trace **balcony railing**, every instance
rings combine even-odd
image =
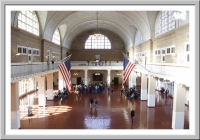
[[[11,67],[11,78],[21,77],[22,76],[34,74],[46,71],[57,69],[59,64],[61,63],[56,63],[52,64],[52,63],[47,64],[47,62],[41,63],[43,62],[36,64],[22,64],[24,65],[16,64],[12,64]]]
[[[160,78],[171,80],[184,84],[189,85],[191,80],[191,75],[190,77],[191,70],[190,68],[186,66],[164,65],[151,64],[147,64],[146,67],[144,64],[140,64],[135,66],[134,70],[143,73],[147,73],[145,74],[156,76]]]
[[[183,66],[162,65],[151,64],[147,64],[146,66],[143,64],[137,64],[134,68],[135,71],[139,72],[144,73],[166,79],[170,79],[175,81],[179,81],[181,83],[188,84],[190,81],[190,73],[191,71],[189,67]],[[47,64],[47,62],[40,62],[42,63],[34,64],[26,64],[22,65],[18,64],[19,65],[13,64],[11,66],[11,78],[14,78],[28,75],[40,73],[46,71],[54,70],[58,70],[58,65],[61,63],[56,63],[52,64],[52,63]],[[123,62],[121,61],[118,62],[114,61],[110,62],[112,63],[106,62],[108,63],[103,62],[101,63],[91,62],[90,61],[89,66],[87,61],[72,61],[71,63],[71,67],[76,66],[84,67],[93,66],[108,67],[108,69],[110,65],[111,67],[116,66],[123,66]]]

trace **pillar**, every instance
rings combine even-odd
[[[136,79],[137,75],[136,72],[133,71],[132,74],[132,88],[134,84],[136,87]]]
[[[185,100],[185,96],[186,98],[185,91],[186,93],[185,88],[186,87],[180,84],[174,83],[174,92],[173,105],[172,120],[172,128],[175,129],[184,129],[184,116]]]
[[[63,90],[63,86],[64,87],[67,85],[64,86],[64,81],[61,71],[59,69],[58,74],[58,80],[59,78],[58,85],[58,90]]]
[[[109,68],[107,71],[107,86],[111,87],[110,86],[111,80],[111,70]]]
[[[53,95],[53,73],[51,73],[47,75],[47,100],[53,100],[54,96]]]
[[[85,85],[88,85],[88,70],[86,69],[84,70],[85,74],[85,82],[84,80]]]
[[[46,106],[46,99],[45,84],[45,75],[41,76],[38,76],[38,105],[41,106]]]
[[[19,104],[19,91],[18,82],[16,83],[11,83],[11,129],[19,129],[21,127],[20,124],[20,119]]]
[[[156,83],[156,79],[154,77],[150,76],[148,82],[148,101],[147,106],[150,107],[155,107],[155,95]]]
[[[131,72],[128,79],[128,82],[129,90],[132,86],[132,72]]]
[[[142,72],[141,81],[141,100],[147,100],[147,76],[143,73]]]

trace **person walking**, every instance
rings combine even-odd
[[[90,101],[90,108],[92,109],[93,102],[94,102],[93,98],[91,98]]]
[[[98,101],[95,97],[94,102],[95,110],[98,106]]]
[[[133,124],[134,121],[135,111],[133,109],[130,114],[131,114],[131,118]]]
[[[122,98],[123,89],[122,87],[120,91],[120,95]]]

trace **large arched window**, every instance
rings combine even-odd
[[[56,43],[56,44],[60,45],[60,34],[58,28],[54,33],[53,35],[52,42]]]
[[[111,49],[111,44],[108,38],[105,36],[101,34],[92,34],[94,35],[90,35],[88,39],[86,40],[85,45],[85,49]]]
[[[140,31],[139,30],[136,32],[135,41],[135,45],[137,45],[143,42],[142,35]]]
[[[157,36],[167,32],[175,28],[175,17],[173,15],[174,12],[172,11],[162,11],[158,17],[156,23],[156,28],[155,28],[156,30],[155,35]]]
[[[39,25],[37,17],[34,11],[21,11],[18,16],[18,28],[20,28],[36,35],[39,36]]]

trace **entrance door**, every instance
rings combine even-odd
[[[118,80],[120,79],[118,77],[114,77],[114,85],[118,85],[119,84]]]
[[[28,48],[28,63],[31,64],[32,62],[32,48]]]
[[[76,81],[77,85],[79,85],[81,84],[81,77],[77,77],[77,83]]]
[[[165,63],[165,49],[162,49],[161,56],[161,63]]]
[[[185,62],[188,66],[189,65],[190,59],[190,46],[189,42],[186,42],[185,45]]]

